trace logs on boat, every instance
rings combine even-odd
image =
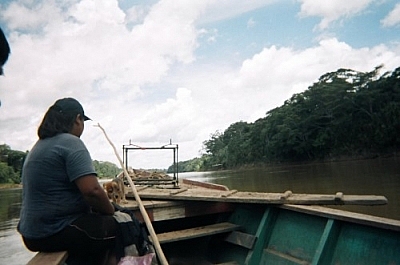
[[[156,187],[148,187],[145,189],[140,189],[139,192],[140,196],[145,199],[160,200],[205,201],[240,203],[271,204],[289,204],[312,205],[384,205],[388,202],[386,197],[377,195],[350,195],[339,192],[335,194],[301,194],[288,191],[281,193],[253,192],[248,192],[233,190],[228,190],[224,191],[201,188],[189,187],[180,184],[179,188],[172,189]],[[129,192],[126,196],[129,197]]]

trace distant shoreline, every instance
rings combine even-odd
[[[22,184],[8,183],[0,183],[0,190],[5,189],[15,189],[22,188]],[[105,179],[99,179],[99,183],[102,184],[104,182],[111,181],[112,179],[113,178],[109,178]]]
[[[6,183],[0,183],[0,190],[3,189],[9,189],[18,188],[22,188],[22,184]]]

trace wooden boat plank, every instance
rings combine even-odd
[[[28,265],[41,265],[46,264],[59,265],[64,264],[68,256],[68,252],[66,251],[63,251],[59,252],[40,252],[35,255],[27,264]]]
[[[172,201],[142,200],[142,201],[149,216],[151,221],[156,221],[169,220],[188,217],[210,214],[228,212],[232,212],[234,209],[234,205],[230,203],[220,202],[211,202],[189,201]],[[143,221],[143,218],[139,210],[138,204],[134,201],[128,199],[129,203],[127,204],[121,204],[121,206],[125,207],[131,210],[135,213],[135,217],[141,221]]]
[[[237,190],[232,190],[227,193],[225,193],[221,194],[221,197],[228,197],[232,195],[237,193],[239,191]]]
[[[342,195],[339,200],[337,194],[291,194],[288,197],[286,193],[272,193],[250,192],[237,192],[212,190],[200,189],[184,189],[175,191],[172,195],[169,189],[159,189],[151,188],[139,192],[140,197],[146,199],[175,200],[190,200],[213,201],[245,203],[288,204],[324,205],[382,205],[387,204],[387,200],[384,196],[372,195]]]
[[[391,219],[358,213],[346,211],[319,206],[314,205],[310,206],[302,205],[283,205],[279,207],[282,208],[299,212],[306,213],[319,216],[326,218],[332,218],[338,220],[370,226],[396,231],[400,231],[400,220]]]
[[[200,187],[209,189],[226,191],[230,189],[229,188],[223,185],[213,183],[201,182],[188,179],[182,179],[182,184],[188,185],[191,187]]]
[[[159,208],[166,208],[181,205],[184,203],[179,201],[174,201],[168,200],[170,201],[164,200],[142,200],[142,202],[143,204],[146,209]],[[139,206],[137,202],[133,200],[128,200],[128,203],[121,203],[120,206],[125,207],[132,210],[136,210],[139,209]]]
[[[270,254],[278,257],[286,261],[288,261],[291,263],[302,265],[309,265],[310,263],[308,261],[302,260],[292,256],[285,253],[283,253],[273,249],[268,248],[264,250]]]
[[[240,226],[232,223],[225,222],[223,223],[219,223],[206,226],[199,227],[175,231],[158,234],[157,236],[160,243],[167,243],[200,237],[204,236],[208,236],[216,234],[230,232],[236,230],[240,228]]]
[[[252,249],[257,238],[256,237],[256,236],[238,231],[233,231],[227,235],[225,239],[225,241],[236,245],[244,247],[248,249]]]

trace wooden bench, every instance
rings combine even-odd
[[[161,244],[190,239],[218,234],[227,233],[227,235],[224,240],[225,241],[248,249],[252,249],[254,245],[256,240],[256,236],[238,231],[241,226],[227,222],[222,222],[224,223],[220,223],[204,226],[181,230],[174,231],[163,233],[157,235],[158,239]]]
[[[205,226],[187,229],[162,233],[157,235],[158,239],[161,244],[166,243],[184,240],[190,239],[217,234],[231,232],[240,228],[240,225],[238,225],[226,222],[222,222],[224,223],[219,223]]]
[[[40,252],[35,255],[27,264],[28,265],[45,265],[43,264],[50,265],[63,265],[65,262],[68,256],[68,252],[66,251],[62,251],[60,252]]]

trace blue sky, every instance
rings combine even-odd
[[[15,0],[0,3],[0,26],[5,31],[13,52],[4,68],[6,75],[0,78],[0,143],[5,143],[18,150],[29,150],[37,139],[36,130],[47,108],[61,97],[76,97],[94,122],[88,122],[82,138],[95,160],[118,162],[100,130],[91,125],[101,123],[118,149],[130,141],[140,146],[160,146],[171,141],[179,145],[179,158],[185,160],[201,155],[203,142],[215,131],[223,131],[231,124],[238,121],[252,122],[264,116],[266,112],[280,105],[294,94],[304,91],[323,74],[342,68],[348,68],[359,71],[369,71],[384,63],[384,71],[391,71],[400,66],[400,2],[391,0],[318,1],[314,0],[262,0],[243,1],[199,0],[125,1],[107,0]],[[171,154],[144,152],[132,158],[132,167],[159,168],[169,167],[171,161]]]

